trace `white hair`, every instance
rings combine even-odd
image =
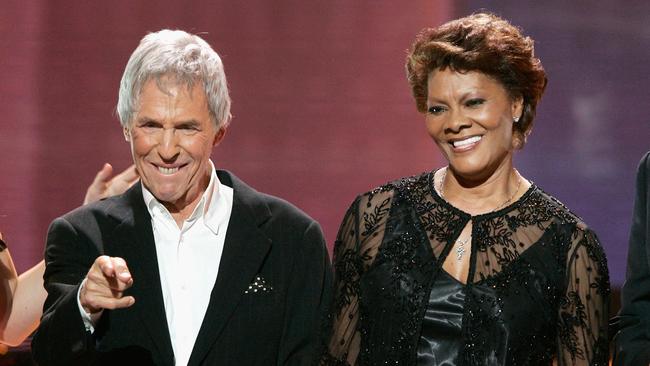
[[[120,85],[117,110],[121,125],[125,128],[129,128],[138,107],[138,99],[145,83],[154,79],[162,88],[161,78],[168,78],[192,88],[196,82],[200,82],[207,98],[209,111],[217,128],[226,127],[230,121],[230,101],[223,65],[219,55],[201,37],[179,30],[164,30],[147,34],[142,40],[131,56],[126,66]]]

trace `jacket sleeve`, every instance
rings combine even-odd
[[[287,298],[293,300],[289,302],[286,310],[289,315],[284,327],[278,362],[279,365],[309,365],[315,359],[319,343],[319,331],[320,325],[326,313],[326,308],[330,301],[332,276],[330,262],[322,232],[317,222],[312,221],[305,230],[297,253],[293,261],[291,273],[292,281],[288,289]]]
[[[559,306],[557,340],[558,347],[557,366],[604,366],[608,364],[608,329],[610,284],[605,254],[594,232],[585,227],[579,227],[574,230],[567,259],[567,273],[565,294]]]
[[[97,249],[81,236],[69,221],[64,218],[57,218],[50,226],[47,237],[45,256],[46,266],[44,277],[45,288],[48,293],[40,326],[32,341],[32,351],[35,361],[41,365],[66,365],[89,364],[93,356],[94,346],[93,336],[87,332],[80,314],[77,302],[77,294],[81,283],[95,258],[100,255]]]
[[[377,255],[379,247],[383,240],[393,196],[393,191],[383,191],[359,196],[351,205],[346,213],[340,226],[334,247],[333,263],[334,273],[334,279],[332,301],[328,318],[324,327],[321,355],[318,364],[322,366],[344,366],[357,365],[361,362],[359,358],[362,344],[362,333],[360,329],[361,283],[362,277],[374,261]]]
[[[650,173],[650,151],[641,161],[637,172],[636,193],[629,244],[626,279],[621,295],[622,307],[615,321],[620,329],[615,336],[615,358],[614,365],[650,365],[650,268],[649,261],[650,257],[648,217],[650,209],[650,194],[648,177]]]

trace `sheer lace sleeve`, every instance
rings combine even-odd
[[[360,328],[360,283],[363,274],[372,263],[377,253],[378,248],[382,241],[393,195],[391,191],[375,191],[358,197],[349,208],[340,227],[335,243],[333,260],[334,268],[334,294],[328,324],[331,328],[325,332],[328,336],[320,365],[356,365],[361,343],[362,332]]]
[[[608,365],[608,341],[609,279],[606,259],[601,246],[595,234],[591,230],[579,226],[573,233],[571,247],[568,252],[567,263],[567,286],[564,298],[560,307],[558,337],[558,365]]]

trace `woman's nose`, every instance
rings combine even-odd
[[[445,128],[446,132],[453,133],[458,133],[463,129],[471,126],[471,118],[461,111],[459,110],[452,110],[446,123]]]

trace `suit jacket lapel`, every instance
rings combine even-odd
[[[204,319],[193,349],[188,365],[199,365],[219,336],[247,287],[258,272],[271,246],[271,240],[260,230],[259,226],[270,218],[270,211],[266,205],[260,204],[259,199],[255,199],[256,192],[228,172],[218,171],[220,182],[233,187],[234,192],[233,207],[227,231],[218,274]]]
[[[150,216],[143,201],[140,183],[138,183],[125,194],[127,201],[125,212],[121,215],[124,219],[121,224],[116,227],[110,240],[114,242],[115,254],[125,259],[134,280],[133,285],[126,294],[134,296],[136,301],[132,309],[138,312],[159,353],[169,366],[174,364],[174,357],[166,318],[155,245]]]

